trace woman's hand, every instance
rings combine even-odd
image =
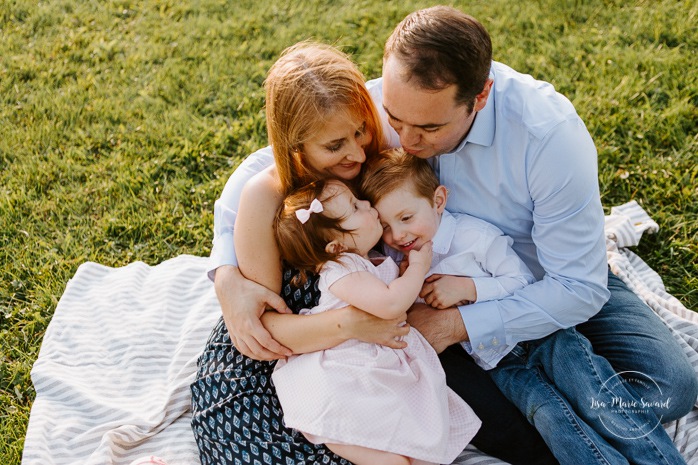
[[[256,360],[270,360],[282,358],[291,355],[291,351],[276,341],[260,322],[260,317],[263,312],[270,307],[280,313],[292,313],[281,297],[263,286],[247,279],[241,274],[237,267],[228,265],[219,267],[216,271],[215,280],[215,288],[221,307],[224,320],[234,346],[243,354]]]
[[[352,306],[341,309],[346,313],[341,324],[346,332],[346,339],[357,339],[363,342],[379,344],[385,346],[395,349],[404,349],[407,345],[401,338],[408,334],[410,326],[405,323],[406,319],[406,313],[396,318],[390,319],[382,319]]]

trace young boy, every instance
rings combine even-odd
[[[495,226],[480,219],[464,214],[454,215],[445,210],[448,196],[447,188],[441,185],[427,162],[407,154],[401,149],[393,149],[382,153],[383,158],[367,168],[361,188],[363,196],[378,210],[384,228],[383,239],[386,253],[400,263],[411,249],[420,249],[425,242],[433,241],[434,251],[431,270],[421,296],[427,304],[437,308],[446,308],[466,303],[502,299],[535,280],[532,273],[511,247],[512,239],[505,235]]]
[[[685,463],[651,409],[611,408],[614,399],[630,404],[640,401],[638,393],[621,382],[608,382],[618,377],[609,362],[594,353],[588,340],[573,328],[558,331],[544,338],[507,347],[507,355],[489,372],[494,382],[540,432],[549,447],[561,463],[601,463],[674,464]],[[429,241],[433,242],[432,266],[420,294],[426,303],[437,308],[460,307],[461,313],[468,311],[468,306],[509,296],[536,279],[511,247],[513,241],[493,225],[465,214],[454,215],[445,210],[449,192],[439,182],[427,161],[407,154],[401,148],[383,152],[383,157],[368,165],[361,184],[362,195],[377,209],[383,228],[384,251],[399,263],[409,251]],[[485,347],[472,348],[467,341],[463,346],[477,363],[488,370],[481,357],[488,355]],[[507,344],[507,341],[492,341],[493,345]],[[500,319],[503,315],[493,314],[492,319]]]

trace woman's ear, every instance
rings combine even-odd
[[[303,160],[302,154],[301,150],[297,147],[293,147],[291,150],[291,156],[294,162],[298,164],[302,164]]]
[[[448,192],[447,188],[443,185],[439,185],[435,191],[433,201],[438,213],[442,213],[445,209],[448,197]]]
[[[326,245],[325,250],[328,253],[333,255],[337,255],[347,250],[348,250],[346,246],[344,244],[337,240],[333,240]]]

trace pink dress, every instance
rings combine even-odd
[[[412,328],[405,338],[407,348],[398,350],[379,345],[350,340],[330,349],[289,357],[287,361],[279,361],[272,376],[283,411],[285,424],[304,433],[311,442],[351,444],[394,453],[431,463],[451,463],[467,445],[480,427],[481,422],[469,406],[446,385],[444,373],[436,353],[420,333]],[[390,257],[377,266],[357,254],[344,254],[340,263],[330,262],[323,267],[319,282],[321,296],[318,307],[300,312],[308,315],[347,306],[328,290],[333,283],[352,272],[369,271],[387,283],[398,277],[398,267]]]

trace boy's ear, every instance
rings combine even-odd
[[[434,204],[436,207],[438,213],[442,213],[445,209],[448,197],[448,192],[447,188],[443,185],[439,185],[435,191],[434,196]]]
[[[325,250],[326,252],[330,254],[337,255],[347,250],[347,247],[339,241],[337,240],[333,240],[326,245]]]

